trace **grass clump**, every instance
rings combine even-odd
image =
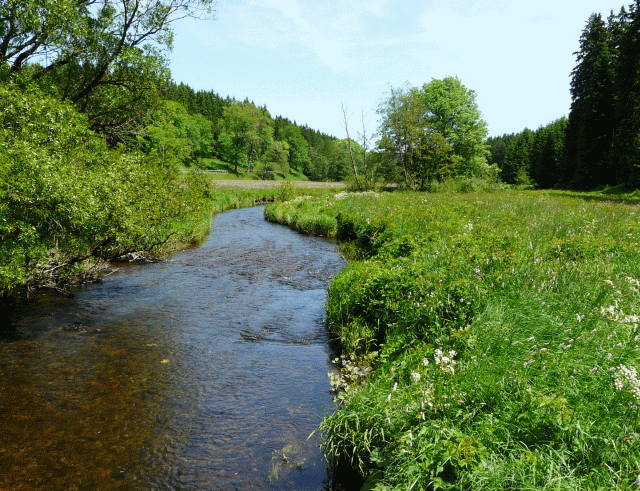
[[[640,403],[638,310],[640,303],[639,209],[624,203],[602,202],[554,192],[505,191],[488,193],[447,194],[389,193],[334,194],[271,206],[271,218],[304,217],[306,225],[301,230],[313,230],[314,215],[328,235],[340,238],[342,250],[352,261],[333,281],[329,289],[327,308],[328,329],[342,344],[342,379],[334,374],[335,385],[342,388],[339,408],[322,422],[324,451],[334,465],[351,465],[366,479],[364,489],[637,489],[640,471],[639,414]],[[366,376],[352,377],[358,373],[358,359]]]

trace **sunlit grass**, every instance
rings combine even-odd
[[[330,284],[327,311],[329,330],[340,341],[347,356],[352,353],[374,368],[343,394],[341,408],[323,422],[325,452],[332,463],[347,463],[359,469],[374,489],[636,489],[640,466],[638,411],[640,398],[638,331],[640,299],[639,208],[628,204],[597,201],[584,196],[541,192],[503,192],[458,194],[377,193],[328,195],[319,199],[298,199],[269,208],[269,216],[307,232],[317,228],[341,240],[343,253],[353,260]]]

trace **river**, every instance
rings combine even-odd
[[[332,355],[323,321],[326,288],[331,278],[345,265],[332,244],[264,221],[262,207],[229,211],[216,216],[210,235],[199,247],[177,253],[164,262],[144,265],[125,265],[99,283],[77,288],[71,296],[43,295],[8,312],[0,339],[0,490],[327,490],[332,486],[319,449],[317,433],[309,438],[325,412],[333,409],[328,376]]]

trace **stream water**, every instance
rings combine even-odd
[[[323,319],[327,283],[344,265],[333,244],[317,238],[306,237],[263,220],[262,207],[229,211],[216,216],[210,235],[200,247],[177,253],[165,262],[145,265],[125,265],[99,283],[79,288],[69,297],[42,295],[8,313],[0,339],[0,490],[322,490],[330,487],[316,434],[308,438],[332,404],[328,377],[331,355]]]

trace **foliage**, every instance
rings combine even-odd
[[[614,76],[613,63],[614,49],[610,34],[600,14],[592,14],[580,39],[580,50],[577,54],[578,62],[572,73],[571,91],[572,102],[567,131],[567,166],[573,170],[573,175],[565,177],[574,188],[583,189],[598,184],[612,184],[616,174],[610,165],[609,154],[613,138],[615,115],[613,81]]]
[[[378,111],[381,116],[379,148],[386,153],[387,176],[398,182],[424,190],[430,180],[440,181],[450,176],[473,177],[495,177],[496,170],[486,164],[486,123],[481,119],[473,91],[467,89],[457,78],[448,77],[442,80],[433,80],[421,88],[391,89],[389,98],[382,103]]]
[[[35,87],[19,87],[8,84],[0,87],[0,105],[4,108],[0,115],[0,294],[19,294],[25,287],[31,289],[47,285],[57,287],[78,276],[85,279],[98,260],[115,258],[129,253],[158,254],[184,243],[195,241],[208,231],[212,208],[236,206],[247,196],[251,196],[250,204],[261,191],[243,192],[214,190],[204,177],[196,173],[178,173],[175,168],[158,166],[156,161],[139,155],[109,149],[102,138],[89,130],[87,119],[69,104],[47,96]]]
[[[43,88],[53,87],[59,96],[75,104],[80,111],[86,114],[91,128],[107,135],[112,143],[120,141],[138,129],[141,120],[157,102],[159,89],[169,81],[164,55],[172,44],[171,22],[181,17],[211,14],[211,0],[108,0],[102,1],[44,0],[10,1],[0,3],[0,65],[9,64],[11,73],[21,72],[39,82]]]
[[[219,138],[223,156],[229,161],[234,163],[236,173],[238,169],[240,163],[247,164],[247,173],[251,168],[253,159],[259,160],[263,154],[273,144],[273,123],[268,112],[263,109],[257,108],[253,103],[245,102],[232,104],[223,109],[224,116],[220,123],[221,134]]]
[[[193,164],[200,166],[204,157],[212,153],[215,142],[212,124],[200,114],[190,115],[181,104],[171,101],[163,101],[148,120],[148,124],[145,130],[146,136],[138,138],[140,148],[149,155],[157,159],[161,166],[181,166],[188,167]]]
[[[577,64],[572,72],[571,89],[572,103],[568,118],[562,118],[533,132],[527,128],[516,135],[505,135],[488,139],[492,154],[490,161],[496,163],[502,171],[500,175],[504,182],[517,185],[584,190],[622,185],[634,190],[640,183],[640,89],[637,75],[640,68],[639,30],[640,26],[640,3],[636,0],[627,10],[623,7],[617,15],[612,12],[605,22],[600,14],[595,13],[590,16],[580,38],[580,50],[576,52]]]
[[[342,193],[270,206],[271,217],[304,216],[340,237],[341,249],[352,260],[330,285],[327,308],[329,331],[341,342],[343,371],[332,378],[336,387],[348,386],[335,413],[327,416],[322,424],[324,449],[331,463],[353,465],[367,480],[368,489],[634,489],[640,459],[637,370],[640,363],[637,305],[640,298],[637,206],[593,200],[591,194],[512,191],[492,194]],[[313,230],[312,222],[300,229]]]

